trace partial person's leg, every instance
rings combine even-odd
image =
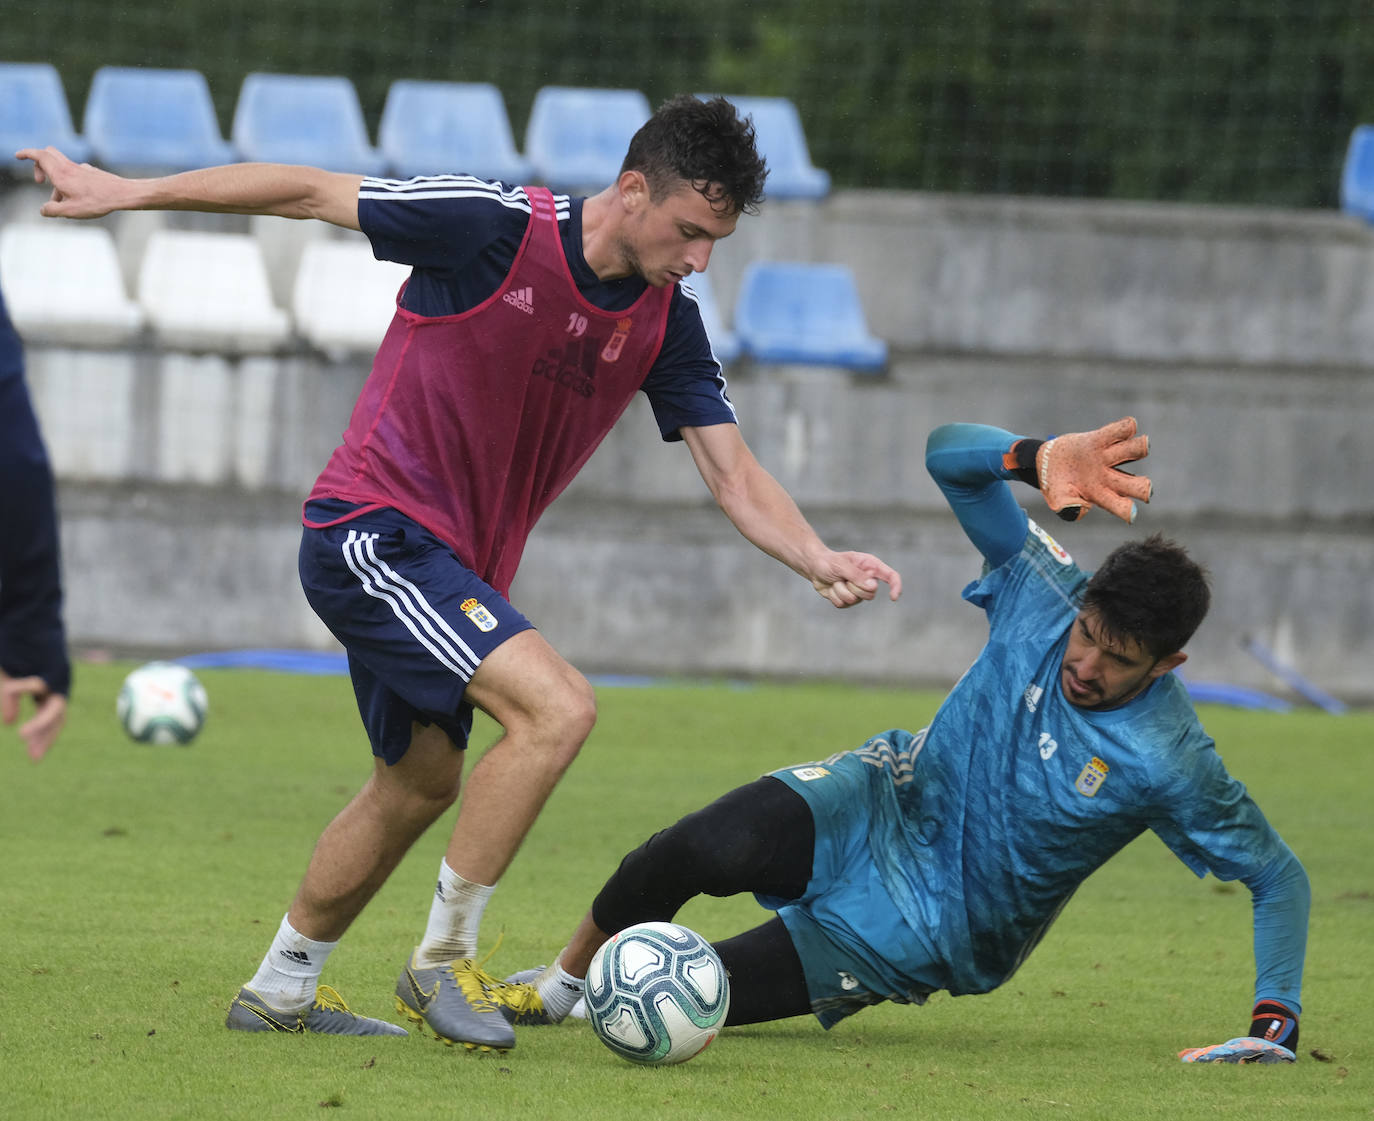
[[[446,856],[449,866],[473,883],[494,884],[503,874],[552,791],[577,754],[595,723],[595,699],[591,684],[536,631],[526,629],[495,649],[483,661],[466,689],[465,698],[492,717],[504,730],[500,738],[485,752],[470,774]]]
[[[727,940],[713,943],[730,977],[730,1005],[726,1020],[727,1027],[775,1020],[810,1014],[811,1005],[802,965],[793,942],[783,921],[775,916],[764,924]]]
[[[299,1030],[289,1019],[295,1013],[309,1030],[338,1034],[390,1034],[385,1022],[352,1016],[335,993],[322,1003],[317,1000],[318,979],[338,941],[420,835],[452,804],[458,794],[464,755],[438,725],[425,725],[413,724],[411,746],[394,766],[375,758],[373,775],[320,836],[297,893],[256,973],[230,1008],[230,1026],[255,1030]]]
[[[790,900],[800,897],[811,878],[815,839],[814,821],[805,800],[779,780],[768,775],[725,795],[660,832],[626,856],[593,902],[591,913],[592,925],[604,933],[587,940],[587,927],[579,928],[585,939],[565,952],[564,965],[581,977],[595,950],[611,933],[638,922],[671,919],[688,900],[701,894],[723,897],[749,892]]]
[[[308,1007],[325,961],[339,939],[414,842],[457,799],[471,712],[463,693],[485,656],[529,627],[529,622],[460,562],[450,549],[408,518],[393,511],[372,511],[354,518],[349,504],[312,503],[306,513],[315,520],[302,533],[300,568],[302,587],[312,607],[348,651],[354,690],[375,759],[372,777],[320,838],[303,881],[252,984],[263,987],[269,1003],[278,1008]],[[455,920],[475,927],[484,895]],[[468,885],[485,894],[490,888]]]
[[[320,941],[337,941],[424,831],[452,806],[459,793],[464,755],[438,725],[417,725],[413,726],[410,748],[394,765],[375,758],[373,775],[320,836],[287,917],[298,932]]]
[[[802,896],[811,877],[815,843],[815,826],[807,802],[783,783],[767,776],[734,790],[655,835],[623,859],[556,960],[536,976],[521,975],[538,993],[539,1001],[522,1008],[515,1022],[559,1020],[568,1014],[594,953],[613,933],[641,921],[671,920],[688,900],[701,893],[721,897],[748,892],[789,900]],[[765,944],[750,933],[731,950],[743,963],[750,948]],[[796,961],[789,939],[786,947]],[[777,1013],[795,1016],[796,1010]]]
[[[500,1050],[514,1045],[514,1034],[497,1006],[504,987],[474,964],[481,911],[560,777],[575,757],[595,721],[592,687],[535,630],[520,632],[487,655],[469,685],[464,698],[490,714],[504,731],[470,773],[440,875],[440,885],[424,936],[397,983],[398,1005],[414,1020],[423,1019],[441,1040]]]

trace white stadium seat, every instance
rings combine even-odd
[[[22,336],[28,341],[110,347],[126,344],[141,332],[145,315],[126,293],[112,234],[104,227],[45,221],[10,225],[0,231],[0,276],[11,317]]]
[[[408,266],[376,259],[365,241],[328,241],[311,242],[303,249],[295,279],[292,306],[298,331],[311,345],[332,356],[353,352],[372,353],[377,349],[393,317],[398,291],[411,272]]]
[[[168,348],[198,351],[220,351],[231,354],[272,352],[290,339],[290,317],[273,303],[260,247],[252,235],[163,229],[153,232],[145,246],[139,274],[138,298],[159,341]]]

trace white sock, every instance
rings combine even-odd
[[[436,890],[424,936],[414,955],[414,965],[418,968],[436,968],[454,960],[472,958],[476,955],[478,932],[484,910],[496,886],[471,883],[452,870],[445,860],[441,864]]]
[[[248,986],[276,1009],[287,1012],[298,1011],[310,1006],[315,998],[318,981],[326,961],[338,942],[322,942],[309,939],[295,930],[284,916],[271,946]]]
[[[563,969],[556,958],[554,963],[543,970],[533,983],[551,1020],[560,1021],[566,1017],[584,992],[584,980],[572,976]]]

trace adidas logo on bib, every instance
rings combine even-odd
[[[528,286],[517,290],[506,292],[501,299],[528,315],[532,315],[534,311],[533,306],[533,288]]]

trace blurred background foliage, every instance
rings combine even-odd
[[[790,96],[801,111],[815,163],[831,172],[835,186],[1316,207],[1334,206],[1344,148],[1354,124],[1374,118],[1374,6],[1366,0],[743,0],[414,0],[404,5],[358,0],[179,0],[174,6],[137,0],[4,0],[0,54],[7,61],[51,61],[62,74],[78,125],[93,70],[104,64],[194,68],[206,73],[227,135],[242,78],[253,70],[346,75],[357,85],[374,136],[388,86],[397,77],[493,82],[503,91],[519,145],[535,90],[547,84],[638,88],[655,104],[677,91]]]

